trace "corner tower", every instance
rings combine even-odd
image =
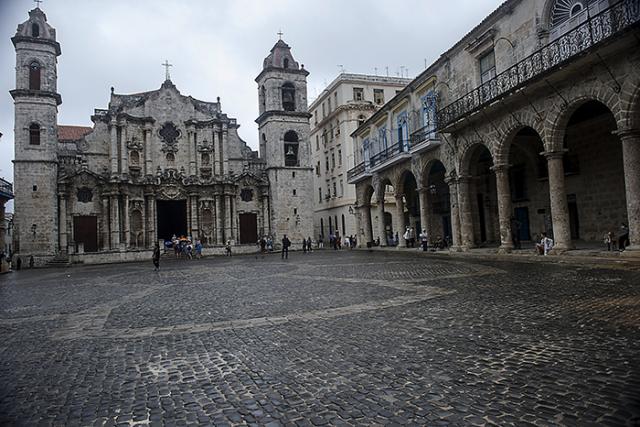
[[[260,156],[265,160],[270,187],[270,229],[277,242],[286,233],[294,245],[300,244],[302,239],[313,235],[313,172],[309,142],[310,126],[307,105],[307,84],[306,79],[309,73],[293,59],[289,45],[279,39],[263,62],[263,69],[256,79],[259,93],[259,116],[256,120],[259,126]]]
[[[14,234],[17,246],[14,251],[24,257],[33,255],[37,262],[56,253],[58,238],[57,169],[57,119],[58,107],[61,103],[61,97],[57,92],[57,58],[61,53],[60,46],[56,39],[56,32],[47,22],[46,15],[39,7],[29,11],[29,19],[18,26],[15,36],[11,39],[16,51],[16,88],[9,92],[14,100],[15,113],[14,178],[15,204]]]

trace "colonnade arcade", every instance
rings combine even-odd
[[[152,249],[157,242],[171,239],[172,235],[189,237],[193,240],[200,240],[205,247],[225,244],[229,240],[235,243],[256,243],[258,235],[265,235],[269,231],[268,216],[269,202],[267,185],[259,179],[247,174],[232,182],[221,182],[208,185],[190,185],[179,179],[164,180],[156,184],[138,185],[115,183],[89,171],[85,170],[73,176],[66,177],[59,182],[58,189],[59,217],[59,247],[61,252],[73,253],[77,251],[89,252],[143,250]]]
[[[623,224],[629,227],[631,249],[640,249],[640,116],[638,105],[638,90],[634,89],[628,106],[612,97],[600,96],[579,96],[548,112],[545,119],[530,113],[512,113],[488,131],[480,132],[476,129],[464,129],[458,133],[442,135],[446,142],[442,147],[384,170],[357,184],[360,238],[362,243],[375,240],[384,230],[371,230],[371,198],[377,197],[379,214],[385,209],[380,197],[385,185],[392,185],[396,191],[395,231],[411,226],[418,230],[426,228],[432,242],[439,236],[450,236],[454,248],[496,247],[503,251],[511,251],[518,242],[528,242],[538,239],[543,231],[554,238],[556,252],[566,251],[587,243],[602,245],[604,236],[609,232],[618,237]]]

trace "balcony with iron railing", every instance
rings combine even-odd
[[[456,122],[465,117],[508,95],[586,53],[592,48],[625,31],[640,21],[640,0],[623,0],[592,16],[588,16],[585,21],[527,57],[438,111],[437,120],[441,132]]]
[[[12,186],[12,183],[9,182],[2,178],[0,178],[0,198],[3,199],[13,199],[14,197]]]

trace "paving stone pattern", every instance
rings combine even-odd
[[[276,256],[163,261],[161,273],[153,273],[151,263],[17,272],[0,277],[0,425],[265,425],[269,426],[372,425],[636,425],[640,424],[640,270],[545,263],[451,260],[411,253],[321,252],[305,255],[293,252],[287,262]]]

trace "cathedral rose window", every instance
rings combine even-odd
[[[77,189],[77,199],[79,202],[86,203],[91,202],[93,197],[92,191],[90,188],[86,187],[82,187]]]
[[[177,139],[180,137],[181,133],[179,129],[171,122],[166,122],[159,131],[159,134],[166,143],[171,145],[177,143]]]

